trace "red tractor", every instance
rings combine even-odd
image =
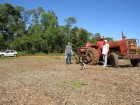
[[[139,66],[140,62],[140,55],[137,51],[139,50],[140,52],[140,47],[138,46],[139,42],[137,39],[126,39],[126,38],[122,36],[122,40],[121,40],[116,41],[108,42],[109,46],[108,61],[108,65],[110,65],[114,67],[118,67],[119,63],[119,59],[130,59],[131,64],[133,67],[138,66]],[[77,49],[77,55],[78,55],[76,59],[76,63],[85,62],[86,64],[90,64],[93,65],[97,64],[102,61],[103,61],[102,55],[101,53],[101,49],[98,44],[93,44],[95,45],[85,46],[87,47],[82,47]]]

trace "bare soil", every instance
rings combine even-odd
[[[119,61],[120,66],[118,68],[108,67],[103,67],[99,65],[92,66],[90,65],[86,65],[85,70],[80,70],[80,65],[74,63],[66,66],[64,57],[36,56],[28,56],[24,57],[20,57],[4,59],[0,59],[0,105],[140,105],[140,67],[131,67],[130,62],[128,61]]]

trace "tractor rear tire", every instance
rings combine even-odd
[[[140,66],[140,61],[137,59],[130,59],[131,64],[133,67]]]
[[[89,48],[86,53],[86,58],[87,64],[94,65],[96,65],[98,63],[99,59],[97,50],[94,48]]]
[[[118,57],[116,53],[111,53],[108,58],[109,58],[109,62],[112,67],[118,67],[119,63]]]

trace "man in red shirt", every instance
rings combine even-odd
[[[104,38],[102,36],[97,43],[97,44],[102,50],[102,47],[104,43]]]

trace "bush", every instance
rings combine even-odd
[[[140,54],[140,46],[139,49],[136,50],[137,53]]]
[[[31,55],[29,53],[25,52],[17,52],[17,56],[26,56]]]

